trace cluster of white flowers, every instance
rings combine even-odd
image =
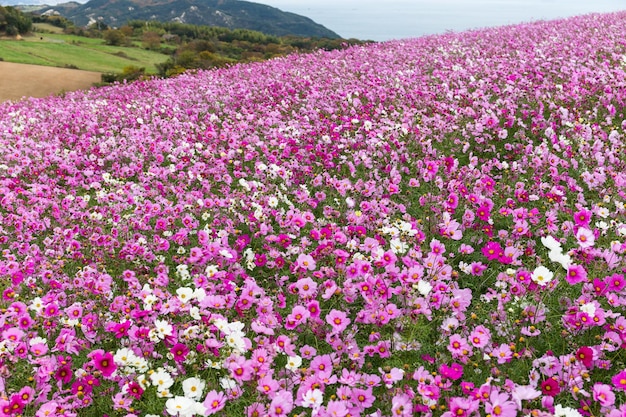
[[[177,297],[181,303],[185,304],[189,303],[193,300],[202,301],[206,296],[206,292],[203,288],[199,288],[193,289],[189,287],[181,287],[176,290]]]
[[[146,373],[149,369],[149,365],[148,361],[144,358],[135,354],[131,349],[127,348],[119,348],[114,355],[114,361],[117,366],[119,371],[127,375],[138,373]]]
[[[191,276],[188,270],[188,266],[185,264],[181,264],[176,266],[176,274],[181,280],[185,281],[190,280]]]
[[[237,321],[229,323],[226,319],[214,319],[213,324],[224,334],[226,343],[235,353],[242,354],[246,352],[246,341],[245,334],[243,331],[244,323]]]
[[[251,248],[247,248],[244,252],[243,254],[245,265],[248,270],[253,270],[256,266],[255,261],[254,263],[255,258],[255,254],[253,250]]]
[[[569,254],[564,254],[561,245],[561,243],[551,236],[543,237],[542,236],[541,241],[544,246],[549,249],[548,258],[553,262],[559,263],[564,269],[568,269],[572,263],[572,259]]]
[[[150,341],[157,342],[164,339],[169,336],[173,336],[173,327],[168,321],[164,320],[155,319],[154,328],[150,329],[148,334]]]
[[[389,225],[384,226],[379,230],[383,234],[391,237],[390,244],[390,248],[393,253],[402,255],[409,249],[409,245],[400,237],[412,237],[417,234],[417,230],[413,229],[411,223],[399,220],[397,220]]]

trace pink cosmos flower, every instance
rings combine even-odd
[[[431,252],[429,253],[437,255],[443,255],[446,251],[445,245],[440,242],[439,240],[435,239],[433,239],[430,243]]]
[[[483,273],[487,268],[488,267],[481,262],[472,262],[469,266],[470,270],[470,274],[474,276],[482,276]]]
[[[19,390],[18,394],[17,394],[24,403],[27,404],[31,403],[35,398],[36,391],[31,387],[30,386],[26,386]]]
[[[509,362],[513,356],[513,352],[508,344],[502,343],[496,348],[492,351],[492,355],[497,359],[498,364],[503,364]]]
[[[293,307],[292,311],[285,319],[285,327],[288,329],[295,329],[299,325],[307,321],[310,316],[310,313],[308,309],[301,305],[297,305]]]
[[[504,251],[500,244],[496,242],[490,242],[482,248],[482,252],[485,257],[489,260],[495,260],[502,256],[504,253]]]
[[[19,395],[15,394],[10,397],[8,407],[10,411],[10,415],[20,415],[22,414],[24,410],[25,404],[22,400]],[[6,407],[2,407],[1,410],[4,411]]]
[[[54,376],[56,381],[60,381],[64,384],[66,384],[70,382],[73,376],[72,367],[68,364],[68,365],[61,366],[56,372]]]
[[[395,416],[408,417],[413,416],[412,400],[410,396],[404,393],[396,394],[392,399],[392,415]]]
[[[518,409],[515,402],[511,401],[508,394],[498,392],[497,390],[493,390],[490,395],[489,400],[485,404],[485,412],[490,414],[495,417],[495,416],[502,417],[513,417],[517,416]]]
[[[211,415],[215,414],[224,408],[226,401],[226,397],[223,392],[218,392],[214,390],[210,390],[212,391],[208,392],[203,404],[205,408],[206,415]]]
[[[588,210],[584,209],[582,209],[574,214],[574,221],[576,225],[576,226],[585,227],[589,225],[592,214],[592,212]]]
[[[278,391],[280,387],[279,382],[273,379],[271,375],[267,375],[258,380],[257,385],[257,390],[262,393],[269,396],[272,398],[274,393]]]
[[[587,281],[587,274],[586,270],[583,266],[579,265],[571,264],[568,269],[565,278],[570,285],[574,285],[578,283]]]
[[[345,312],[334,309],[327,314],[325,319],[327,323],[331,325],[333,329],[333,333],[339,333],[346,329],[349,324],[351,323],[351,319],[349,318]]]
[[[449,406],[450,410],[444,413],[441,417],[463,417],[472,416],[478,409],[479,405],[479,401],[460,397],[452,397],[449,402]]]
[[[372,391],[372,387],[365,388],[352,388],[350,396],[351,401],[355,404],[358,409],[362,411],[372,406],[374,402],[375,398]]]
[[[580,247],[585,248],[592,247],[595,242],[595,237],[592,231],[584,227],[580,227],[576,233],[576,238]]]
[[[470,254],[474,252],[474,248],[471,246],[464,243],[462,244],[461,244],[458,250],[460,254]]]
[[[18,325],[21,329],[26,330],[28,329],[35,323],[33,319],[27,314],[23,314],[25,315],[20,316],[18,320]]]
[[[471,348],[468,343],[466,339],[457,334],[453,334],[449,339],[448,348],[453,357],[458,358],[466,355],[470,352]]]
[[[487,222],[489,219],[491,214],[490,207],[485,204],[479,206],[476,211],[476,216],[483,221]]]
[[[141,385],[137,382],[133,381],[129,383],[127,390],[128,395],[136,399],[140,399],[142,397],[144,390]]]
[[[58,416],[57,411],[60,407],[58,403],[55,401],[48,401],[39,407],[39,408],[35,415],[37,417],[56,417]],[[7,415],[9,414],[11,413],[7,413]]]
[[[14,344],[18,343],[23,337],[25,334],[21,329],[12,327],[2,332],[2,339],[6,341],[10,342]]]
[[[295,264],[298,268],[311,271],[315,269],[316,267],[316,263],[315,261],[311,255],[304,254],[300,254],[297,258]]]
[[[271,417],[280,417],[287,416],[292,411],[294,404],[293,395],[290,391],[282,390],[275,394],[268,408],[268,415]]]
[[[626,369],[624,369],[612,377],[611,381],[614,387],[622,391],[626,391]]]
[[[615,395],[610,385],[599,383],[593,385],[592,396],[593,400],[598,402],[602,407],[609,407],[615,404]]]
[[[606,277],[605,280],[607,290],[618,293],[626,286],[626,280],[623,274],[616,273]]]
[[[469,341],[474,347],[478,348],[482,348],[488,344],[491,339],[491,333],[489,329],[482,325],[478,325],[472,332],[469,337]]]
[[[311,361],[310,365],[310,369],[314,371],[316,374],[321,373],[328,373],[332,372],[332,360],[331,356],[326,354],[327,355],[323,355],[317,356]]]
[[[379,368],[379,371],[382,375],[382,379],[384,383],[387,388],[391,388],[395,382],[402,380],[404,376],[404,370],[395,367],[386,372]]]
[[[30,346],[30,351],[33,355],[37,356],[41,356],[45,355],[48,351],[48,346],[43,343],[36,343]]]
[[[245,408],[247,417],[256,417],[265,416],[267,413],[265,406],[260,403],[256,402]]]
[[[442,376],[449,379],[454,380],[460,379],[463,375],[463,366],[458,363],[452,363],[451,365],[443,364],[440,366],[439,371]]]
[[[298,280],[295,285],[298,290],[298,296],[301,298],[308,298],[313,296],[317,290],[318,284],[309,277],[305,277]]]

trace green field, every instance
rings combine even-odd
[[[107,46],[102,39],[82,37],[70,35],[51,33],[35,33],[20,40],[6,39],[0,40],[0,58],[7,62],[41,65],[59,67],[75,67],[79,69],[104,73],[109,72],[120,73],[125,67],[132,66],[144,68],[148,74],[157,74],[156,64],[166,61],[169,56],[137,47]]]

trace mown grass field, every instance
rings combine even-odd
[[[0,58],[7,62],[50,66],[57,67],[75,67],[82,70],[100,72],[121,72],[125,67],[132,66],[145,68],[146,73],[153,74],[157,72],[156,64],[166,61],[169,56],[139,48],[106,45],[103,40],[55,33],[37,33],[31,36],[27,36],[20,40],[6,39],[0,40]]]

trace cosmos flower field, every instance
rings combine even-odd
[[[622,416],[626,411],[626,141],[626,12],[441,35],[289,57],[206,72],[0,105],[0,394],[0,416],[415,416]]]

